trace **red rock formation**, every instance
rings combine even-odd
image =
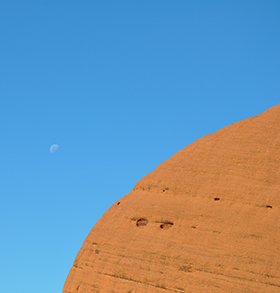
[[[75,260],[64,286],[63,293],[116,292],[124,293],[163,292],[201,292],[205,293],[234,292],[238,293],[242,292],[280,292],[280,106],[279,104],[258,116],[235,123],[198,140],[180,151],[138,182],[132,191],[110,207],[94,227],[87,237]]]

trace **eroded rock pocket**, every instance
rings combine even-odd
[[[141,218],[136,221],[136,226],[138,227],[142,227],[147,225],[148,224],[148,220],[145,218]]]
[[[160,226],[161,229],[168,229],[174,225],[172,222],[163,222],[165,223],[161,223]]]

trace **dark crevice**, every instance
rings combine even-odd
[[[107,276],[116,278],[128,281],[144,284],[145,285],[154,287],[168,291],[177,292],[185,292],[184,288],[183,290],[179,289],[175,289],[167,288],[163,285],[152,284],[147,282],[143,282],[139,280],[135,280],[128,277],[124,276],[113,275],[105,273],[100,273]]]

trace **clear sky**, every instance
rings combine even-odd
[[[1,292],[48,293],[60,292],[77,253],[90,230],[106,210],[116,201],[132,190],[136,182],[181,149],[201,137],[239,120],[254,116],[279,103],[280,89],[280,1],[254,1],[128,0],[115,1],[99,0],[64,1],[56,0],[0,0],[0,133],[1,137],[0,190],[1,199],[0,210],[1,227],[0,274]],[[52,144],[60,145],[56,152],[49,152]]]

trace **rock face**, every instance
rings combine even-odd
[[[73,264],[63,289],[63,293],[117,292],[121,293],[166,292],[194,293],[245,292],[251,293],[280,292],[280,104],[257,116],[241,121],[201,138],[180,151],[138,182],[133,190],[110,207],[89,233]]]

